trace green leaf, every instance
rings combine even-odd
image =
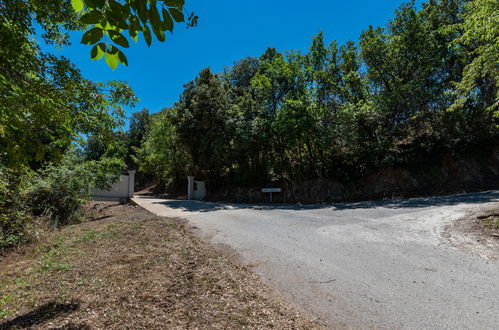
[[[105,0],[84,0],[85,4],[86,4],[87,8],[93,9],[97,8],[101,8],[104,7],[105,3]]]
[[[166,38],[165,37],[164,31],[160,29],[156,28],[153,27],[153,31],[159,41],[164,42]]]
[[[112,45],[111,44],[107,50],[107,53],[112,54],[113,54],[113,55],[118,53],[119,51],[120,50],[116,47]]]
[[[136,43],[138,39],[138,33],[139,29],[141,32],[142,28],[140,24],[139,19],[137,16],[132,16],[130,19],[130,25],[128,30],[130,36]]]
[[[101,28],[95,27],[85,32],[83,36],[82,35],[81,43],[84,44],[90,45],[95,43],[102,39],[103,35],[103,31]]]
[[[106,52],[105,60],[109,67],[111,67],[113,71],[116,69],[119,63],[119,57],[118,53],[114,54],[112,54],[108,52],[107,54]]]
[[[98,60],[102,58],[105,54],[106,52],[106,48],[107,48],[105,43],[99,43],[95,45],[94,45],[91,51],[91,59],[94,60]]]
[[[174,23],[168,11],[164,8],[162,9],[163,19],[163,30],[167,30],[171,32],[172,32],[174,27]]]
[[[161,24],[161,19],[158,11],[156,6],[152,6],[151,4],[150,15],[151,26],[155,29],[159,28]]]
[[[122,64],[126,66],[128,66],[128,62],[127,58],[124,53],[120,50],[118,50],[118,58],[121,64]]]
[[[84,0],[84,2],[87,7],[87,8],[92,9],[96,8],[97,7],[96,4],[95,0]]]
[[[85,24],[95,24],[99,23],[103,16],[101,11],[96,10],[92,10],[92,11],[85,13],[80,19],[81,22]]]
[[[139,1],[138,4],[138,15],[140,19],[144,25],[147,24],[147,21],[149,17],[149,11],[147,10],[146,1]]]
[[[182,8],[185,2],[184,0],[165,0],[164,3],[169,6],[172,7],[177,7]]]
[[[111,30],[107,31],[107,32],[110,37],[112,41],[121,46],[127,48],[129,47],[129,43],[125,36],[124,37],[121,33]]]
[[[108,0],[109,8],[111,11],[112,12],[119,16],[122,16],[126,14],[126,11],[124,6],[115,0]]]
[[[112,23],[110,18],[111,25],[114,25],[112,26],[117,28],[113,29],[118,31],[127,30],[129,27],[128,22],[127,24],[126,20],[120,19],[116,21],[112,21]]]
[[[179,10],[175,8],[170,8],[168,9],[171,15],[176,22],[184,22],[184,14]]]
[[[84,4],[83,0],[71,0],[71,2],[73,9],[77,12],[79,12],[84,9]]]
[[[147,25],[145,25],[143,30],[144,38],[148,46],[150,46],[152,41],[151,31]]]

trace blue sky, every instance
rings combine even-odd
[[[312,36],[323,30],[327,42],[337,39],[340,44],[350,39],[356,41],[361,32],[369,26],[384,26],[394,14],[394,10],[402,4],[402,0],[386,0],[380,1],[366,0],[328,1],[324,0],[312,1],[276,0],[260,1],[226,0],[186,0],[186,10],[195,12],[200,18],[198,27],[189,30],[179,24],[165,43],[154,42],[149,49],[142,40],[125,50],[130,66],[119,66],[114,72],[107,66],[104,60],[96,61],[90,60],[90,47],[79,44],[82,33],[75,33],[72,37],[72,45],[57,52],[73,61],[87,78],[100,81],[115,80],[127,80],[140,99],[135,109],[127,109],[127,113],[146,108],[153,112],[159,111],[177,101],[185,83],[190,82],[204,67],[210,67],[215,72],[219,72],[234,62],[247,56],[260,56],[267,47],[274,47],[281,51],[296,49],[306,50],[310,46]]]

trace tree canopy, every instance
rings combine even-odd
[[[13,168],[27,166],[35,169],[47,162],[57,162],[76,139],[87,134],[104,134],[120,125],[123,117],[122,105],[133,105],[136,101],[136,97],[126,83],[117,81],[105,83],[94,82],[84,78],[78,69],[68,59],[41,51],[40,41],[61,46],[68,45],[68,31],[84,28],[69,1],[36,1],[6,0],[0,7],[0,96],[0,163]]]
[[[175,24],[185,22],[189,28],[197,25],[198,17],[193,13],[187,12],[184,7],[185,0],[71,0],[71,4],[78,15],[78,22],[87,28],[82,37],[81,44],[93,45],[91,49],[91,58],[95,61],[104,57],[107,64],[114,70],[119,64],[128,65],[128,61],[123,49],[130,47],[129,38],[135,42],[137,42],[141,34],[145,41],[150,47],[154,35],[160,43],[166,40],[165,32],[173,32]]]
[[[322,178],[348,180],[360,177],[374,170],[388,166],[420,164],[443,152],[458,153],[497,142],[499,118],[494,115],[498,100],[497,49],[498,42],[497,5],[495,1],[431,0],[418,11],[414,1],[401,5],[386,27],[368,27],[361,35],[358,44],[350,40],[341,46],[335,41],[327,44],[323,32],[314,36],[308,52],[290,51],[282,53],[270,47],[258,58],[244,58],[218,75],[205,68],[192,82],[187,84],[179,101],[172,107],[152,116],[150,129],[138,154],[138,161],[141,168],[167,184],[187,174],[201,177],[209,181],[212,186],[245,184],[254,185],[265,184],[274,179],[292,182]]]

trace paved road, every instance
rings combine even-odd
[[[441,233],[446,225],[485,203],[498,203],[499,190],[479,193],[384,202],[368,202],[313,206],[265,206],[168,200],[137,196],[135,200],[145,208],[159,215],[186,218],[214,242],[227,244],[240,253],[245,263],[251,264],[267,283],[278,289],[285,298],[320,317],[332,327],[348,328],[473,329],[499,329],[499,264],[474,253],[449,246]]]

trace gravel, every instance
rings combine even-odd
[[[135,202],[152,212],[162,216],[184,217],[214,242],[226,245],[239,253],[244,263],[252,266],[268,284],[279,290],[285,298],[320,317],[332,327],[351,328],[383,328],[454,329],[459,328],[496,329],[499,324],[499,264],[482,253],[479,239],[474,244],[451,244],[447,227],[470,212],[485,207],[496,207],[499,201],[499,190],[479,193],[390,201],[305,206],[229,204],[157,199],[153,197],[136,196]]]

